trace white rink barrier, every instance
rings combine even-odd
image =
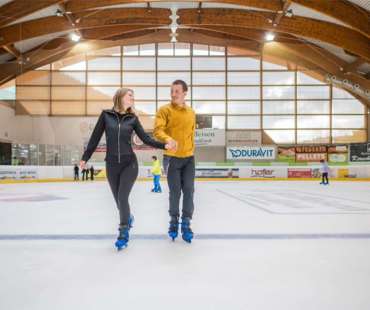
[[[254,179],[259,178],[267,179],[282,178],[311,178],[320,177],[319,165],[301,166],[219,166],[212,165],[208,166],[196,166],[196,178],[231,178],[235,179],[242,178]],[[73,166],[0,166],[0,180],[13,179],[60,179],[73,178]],[[370,164],[367,165],[331,166],[329,176],[336,178],[370,178]],[[152,177],[149,166],[139,166],[139,178],[145,178]],[[103,172],[99,175],[105,176],[104,166],[100,165],[94,166],[96,173]]]

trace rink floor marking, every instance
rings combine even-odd
[[[291,233],[293,234],[196,234],[193,239],[200,240],[280,240],[303,239],[309,240],[316,239],[370,239],[370,233],[322,233],[312,234],[308,233],[298,234]],[[113,240],[118,236],[111,234],[22,234],[2,234],[0,237],[0,241],[12,240],[21,241],[52,240]],[[169,240],[168,236],[164,234],[132,234],[129,239],[138,240]]]
[[[327,212],[329,211],[313,212],[315,211],[307,212],[290,212],[278,211],[280,212],[273,211],[261,206],[267,203],[274,203],[274,201],[264,200],[260,200],[254,197],[247,196],[244,192],[244,194],[248,200],[248,201],[232,194],[216,188],[216,191],[224,195],[239,201],[247,205],[261,210],[270,214],[277,215],[349,215],[370,214],[370,209],[355,210],[350,212],[342,211],[333,211]],[[255,203],[251,202],[253,199]]]

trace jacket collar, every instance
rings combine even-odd
[[[181,107],[171,101],[170,105],[174,108],[178,110],[186,110],[187,108],[186,102],[183,107]]]
[[[113,109],[108,109],[104,110],[105,112],[113,115],[118,115],[118,113],[112,108]],[[124,116],[124,117],[128,117],[129,116],[134,117],[135,115],[136,114],[128,113],[125,115]]]

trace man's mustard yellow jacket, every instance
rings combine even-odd
[[[170,103],[160,108],[157,113],[155,120],[154,137],[163,142],[167,142],[171,139],[174,139],[179,144],[176,151],[165,150],[165,155],[183,158],[193,156],[195,147],[195,113],[192,108],[188,106],[180,107],[174,103]]]

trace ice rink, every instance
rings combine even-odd
[[[128,248],[118,253],[113,246],[117,234],[118,215],[107,182],[24,184],[0,185],[0,310],[87,309],[188,309],[251,309],[370,310],[370,182],[333,182],[325,187],[311,181],[289,182],[244,181],[196,182],[195,212],[192,226],[195,234],[194,242],[189,245],[178,238],[174,243],[167,238],[168,214],[168,189],[163,181],[164,194],[150,193],[151,182],[137,182],[131,196],[131,207],[136,219]]]

